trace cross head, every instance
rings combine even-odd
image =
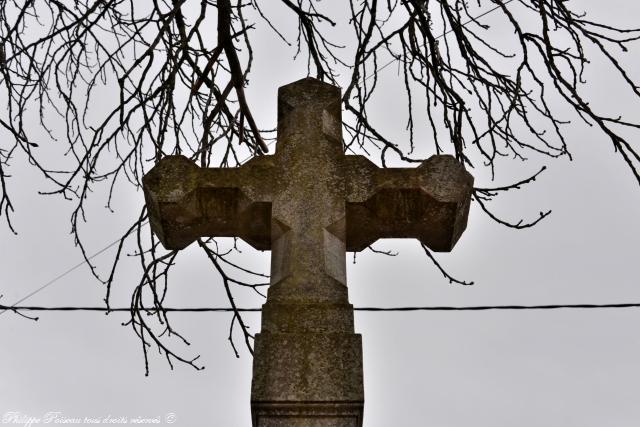
[[[435,251],[450,251],[466,227],[473,182],[473,178],[455,158],[449,155],[434,155],[416,168],[380,168],[361,155],[345,155],[342,137],[341,96],[339,88],[311,78],[306,78],[280,88],[278,94],[278,140],[275,154],[256,157],[238,168],[201,168],[184,156],[166,156],[142,179],[151,227],[167,249],[181,249],[203,236],[239,237],[257,249],[271,251],[271,276],[267,299],[262,312],[262,329],[255,341],[251,404],[253,425],[257,427],[312,426],[353,427],[362,425],[363,392],[361,336],[353,331],[353,309],[348,300],[346,281],[346,251],[361,251],[380,238],[416,238]]]

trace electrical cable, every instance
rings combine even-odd
[[[479,306],[421,306],[399,307],[354,307],[354,311],[383,312],[435,311],[476,311],[499,310],[540,310],[563,309],[591,309],[614,308],[640,308],[640,303],[613,303],[611,304],[560,304],[538,305],[501,305],[491,306],[487,305]],[[107,310],[105,307],[92,307],[88,306],[80,307],[65,306],[57,307],[29,306],[8,306],[0,305],[0,308],[13,311],[90,311],[111,312],[130,312],[131,308],[118,307]],[[261,312],[262,308],[239,308],[236,310],[230,307],[193,307],[183,308],[169,307],[161,310],[167,312]],[[150,309],[147,311],[155,311],[155,309]]]

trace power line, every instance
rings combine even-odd
[[[504,305],[490,306],[486,305],[482,306],[424,306],[402,307],[354,307],[354,311],[383,312],[437,311],[477,311],[500,310],[544,310],[567,309],[593,309],[616,308],[640,308],[640,303],[615,303],[613,304],[564,304],[542,305]],[[0,305],[3,310],[20,311],[84,311],[107,312],[105,307],[78,306],[74,307],[70,306],[51,307],[37,306],[8,306]],[[184,308],[168,307],[161,310],[167,312],[232,312],[235,310],[230,307],[196,307]],[[262,308],[238,308],[237,312],[261,312]],[[130,312],[131,308],[118,307],[109,309],[108,312]]]

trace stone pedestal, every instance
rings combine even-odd
[[[266,304],[263,309],[263,330],[255,339],[251,406],[253,427],[361,427],[364,402],[361,335],[353,333],[353,313],[351,304],[325,304],[312,306],[305,304]]]

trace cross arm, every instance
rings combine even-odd
[[[452,155],[436,155],[423,162],[416,168],[379,168],[363,156],[346,156],[346,184],[347,190],[346,229],[347,251],[361,251],[380,238],[416,238],[433,250],[438,251],[450,251],[453,247],[466,227],[473,184],[473,178]]]
[[[143,186],[150,224],[153,231],[167,249],[183,249],[200,237],[239,237],[258,249],[265,250],[270,248],[271,192],[275,182],[270,156],[258,157],[238,168],[200,168],[185,156],[165,156],[143,177]]]

